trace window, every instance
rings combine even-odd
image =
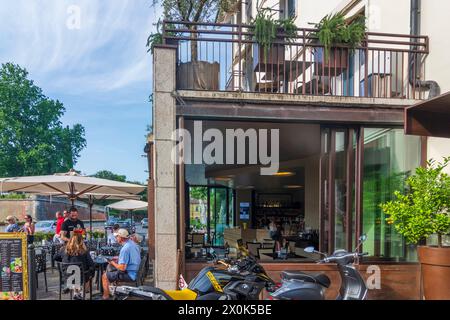
[[[289,18],[297,16],[296,15],[296,0],[288,0],[287,3],[287,13]]]
[[[386,222],[387,217],[381,209],[379,204],[392,200],[394,191],[403,191],[405,187],[405,179],[414,172],[420,164],[420,137],[404,135],[403,129],[381,128],[364,128],[363,190],[363,232],[368,236],[367,240],[363,245],[363,252],[369,252],[370,256],[383,260],[412,261],[416,260],[415,252],[412,248],[406,245],[404,239],[395,231],[394,227]]]

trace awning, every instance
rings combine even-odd
[[[405,133],[407,134],[423,136],[429,136],[450,138],[450,92],[449,92],[434,98],[414,105],[405,109]]]

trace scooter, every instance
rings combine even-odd
[[[312,253],[316,253],[325,257],[318,262],[321,263],[336,263],[338,268],[341,279],[341,286],[337,300],[362,300],[366,299],[368,290],[364,280],[354,266],[355,261],[361,257],[367,255],[367,253],[358,253],[358,249],[368,236],[364,235],[359,238],[359,242],[353,253],[342,249],[337,250],[330,256],[316,250],[312,247],[305,248],[305,252]],[[325,291],[330,285],[330,279],[324,274],[308,274],[300,272],[295,272],[285,271],[281,273],[282,283],[281,287],[271,294],[271,299],[276,300],[325,300]]]

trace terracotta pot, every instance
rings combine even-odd
[[[424,296],[426,300],[450,300],[450,247],[439,248],[437,247],[419,246],[417,250],[420,263],[421,263],[421,270]]]
[[[219,80],[220,66],[218,62],[198,61],[191,61],[193,62],[182,63],[178,66],[177,79],[177,88],[183,90],[219,90]]]

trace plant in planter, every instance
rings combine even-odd
[[[438,237],[438,247],[418,246],[418,252],[419,260],[422,266],[422,276],[425,299],[450,299],[450,247],[443,247],[442,236],[450,233],[450,176],[443,171],[450,162],[450,157],[446,157],[442,163],[437,163],[432,160],[428,162],[428,168],[416,168],[416,173],[407,179],[408,193],[395,192],[396,199],[380,205],[383,211],[389,216],[387,219],[388,223],[392,223],[397,231],[404,236],[406,241],[411,244],[426,243],[426,239],[436,233]]]
[[[285,46],[284,42],[290,42],[297,37],[297,27],[294,22],[296,17],[292,17],[287,19],[275,19],[274,17],[276,13],[272,10],[268,8],[263,8],[258,10],[257,14],[252,21],[252,25],[254,28],[254,35],[253,37],[256,43],[253,47],[253,71],[262,70],[280,70],[280,65],[283,71],[284,69],[285,53]]]
[[[315,24],[316,31],[312,33],[312,36],[317,38],[320,44],[322,44],[324,48],[316,49],[315,54],[316,60],[323,64],[323,68],[332,68],[336,67],[337,71],[342,71],[347,68],[348,50],[343,50],[333,49],[333,47],[339,45],[347,47],[352,51],[362,43],[366,35],[366,28],[365,17],[361,16],[348,23],[347,22],[344,15],[340,13],[335,13],[337,14],[325,16],[318,24]]]
[[[275,13],[268,8],[264,8],[259,10],[255,18],[253,19],[252,24],[254,27],[254,38],[258,45],[264,49],[264,53],[267,55],[272,46],[276,40],[284,41],[289,42],[297,36],[297,28],[294,22],[295,17],[290,17],[292,18],[278,20],[274,19]],[[279,31],[283,31],[284,35],[283,37],[279,37]]]
[[[205,22],[216,22],[221,18],[225,11],[235,9],[238,5],[232,0],[153,0],[153,5],[160,4],[163,9],[163,16],[164,20],[175,21],[179,21],[184,27],[190,31],[189,35],[191,39],[190,44],[190,61],[181,63],[178,68],[178,89],[217,90],[219,85],[219,74],[220,68],[218,62],[200,61],[198,53],[198,25],[194,23]],[[151,51],[155,44],[162,43],[162,36],[160,28],[158,32],[151,34],[148,39],[147,44]]]

